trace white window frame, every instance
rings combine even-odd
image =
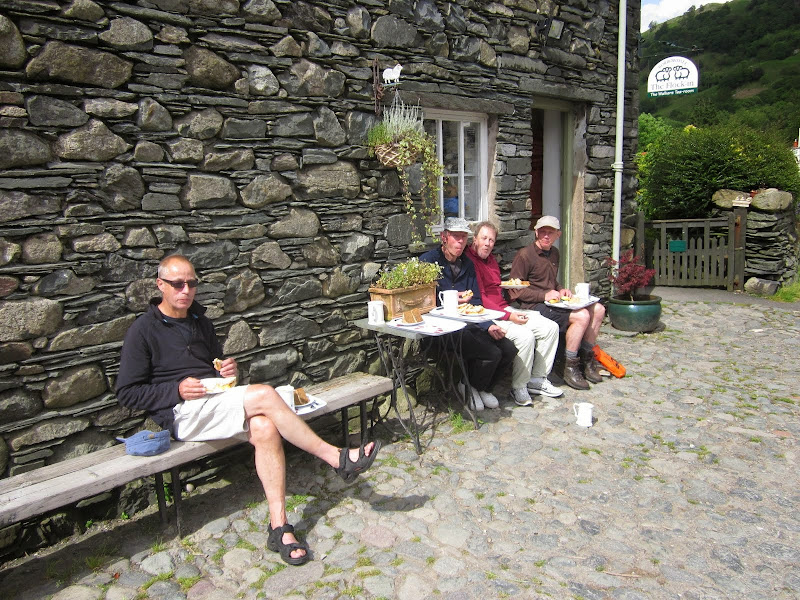
[[[488,114],[423,108],[423,114],[424,120],[435,121],[435,139],[438,159],[443,165],[443,138],[442,121],[477,123],[480,131],[480,144],[477,150],[479,162],[478,172],[474,174],[477,178],[478,194],[478,213],[476,219],[468,219],[472,223],[479,222],[488,218],[488,189],[489,185],[488,168]],[[459,129],[459,173],[444,173],[445,176],[458,176],[459,214],[463,214],[464,190],[464,138],[462,125]],[[443,205],[444,197],[443,183],[444,177],[439,177],[439,200],[440,214],[444,216],[444,209]],[[443,223],[443,218],[433,227],[433,231],[441,231]]]

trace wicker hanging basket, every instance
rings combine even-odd
[[[401,156],[399,144],[395,143],[383,144],[375,147],[375,155],[382,164],[388,167],[394,167],[403,166],[414,163],[418,154],[419,153],[413,153],[409,158],[409,160],[403,160]]]

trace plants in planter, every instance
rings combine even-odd
[[[651,284],[656,270],[647,268],[640,257],[635,257],[633,250],[627,250],[620,257],[618,262],[609,257],[605,261],[605,266],[609,267],[609,279],[613,285],[614,293],[608,303],[608,314],[612,324],[615,328],[626,331],[650,332],[656,329],[659,325],[661,313],[661,297],[637,292]]]
[[[382,300],[386,308],[385,318],[389,320],[401,315],[403,311],[419,308],[421,313],[426,313],[436,307],[436,293],[437,281],[441,278],[442,269],[438,264],[422,262],[415,257],[395,265],[388,269],[381,271],[373,284],[369,289],[371,300]]]
[[[424,131],[422,113],[420,106],[408,106],[400,99],[399,95],[395,95],[392,104],[384,111],[383,120],[371,128],[367,134],[367,145],[371,156],[376,156],[383,165],[396,168],[401,182],[405,209],[413,221],[421,218],[428,236],[432,236],[432,226],[440,220],[439,197],[440,179],[443,174],[443,165],[439,162],[433,138]],[[417,162],[421,164],[422,174],[419,205],[419,211],[412,195],[408,172],[408,168]],[[416,228],[412,227],[412,237],[414,241],[420,241]]]

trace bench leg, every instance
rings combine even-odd
[[[360,428],[361,446],[363,446],[367,443],[368,439],[367,424],[367,400],[364,400],[359,403],[360,411]]]
[[[159,472],[154,475],[155,479],[156,493],[162,526],[166,525],[168,521],[167,511],[164,487],[163,473]]]
[[[342,446],[344,448],[349,447],[349,437],[348,414],[348,407],[344,407],[340,409],[341,419]]]
[[[173,496],[173,500],[175,509],[176,523],[177,534],[179,539],[182,538],[182,518],[180,509],[181,503],[181,492],[180,471],[178,467],[173,467],[171,470]]]

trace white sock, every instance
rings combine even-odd
[[[529,381],[529,383],[536,385],[541,385],[547,379],[544,377],[532,377]]]

